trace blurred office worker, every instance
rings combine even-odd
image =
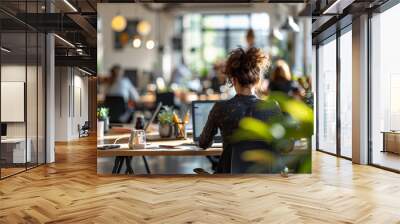
[[[245,117],[253,117],[262,120],[266,120],[273,116],[280,113],[279,106],[273,109],[265,110],[259,109],[257,106],[262,100],[255,95],[255,87],[259,84],[264,70],[268,68],[269,62],[269,58],[265,55],[261,49],[252,47],[247,50],[240,48],[236,49],[231,52],[227,61],[225,71],[229,81],[236,91],[236,95],[229,100],[217,102],[212,109],[210,113],[206,124],[200,137],[199,144],[201,148],[207,148],[211,146],[214,137],[219,129],[221,133],[223,141],[223,152],[217,168],[217,173],[230,173],[231,165],[232,146],[231,137],[238,126],[241,119]]]
[[[271,74],[269,86],[269,91],[272,92],[276,91],[285,93],[286,94],[293,97],[300,98],[304,97],[304,89],[296,82],[292,80],[292,75],[288,64],[283,60],[278,60],[275,64],[275,68]]]
[[[112,67],[110,73],[110,77],[108,81],[109,86],[107,88],[105,104],[110,109],[111,121],[117,123],[124,122],[128,122],[131,118],[132,114],[134,110],[135,103],[139,100],[139,95],[136,89],[133,85],[129,79],[123,76],[123,72],[119,64]]]
[[[255,35],[253,29],[248,29],[246,35],[246,40],[248,49],[249,49],[255,46]]]

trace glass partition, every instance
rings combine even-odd
[[[26,89],[27,67],[26,63],[27,59],[26,36],[26,32],[12,32],[4,33],[1,34],[2,57],[1,55],[1,104],[0,108],[1,112],[2,137],[1,142],[1,159],[2,163],[1,170],[2,177],[6,177],[25,170],[27,162],[31,162],[31,153],[30,142],[27,143],[26,109]]]
[[[398,27],[398,21],[400,21],[400,5],[397,5],[382,13],[374,15],[371,20],[372,37],[371,60],[371,65],[372,69],[371,76],[371,109],[370,113],[372,125],[371,126],[372,156],[372,163],[376,165],[396,170],[400,170],[400,101],[398,96],[400,95],[400,70],[398,56],[400,49],[399,38],[400,40],[400,32],[394,27]]]
[[[37,165],[45,163],[45,82],[44,68],[46,55],[45,50],[45,35],[39,31],[25,23],[18,20],[7,14],[0,12],[0,43],[1,51],[0,64],[1,98],[0,96],[1,126],[0,163],[0,178],[4,178],[37,166]],[[17,12],[23,16],[25,12],[32,13],[39,13],[44,10],[40,7],[44,1],[26,2],[18,2]],[[1,2],[0,6],[14,6],[12,2]]]
[[[319,46],[318,51],[318,113],[318,149],[327,152],[336,154],[337,145],[336,138],[337,127],[336,122],[336,96],[337,92],[336,87],[336,39],[332,38],[333,40]]]

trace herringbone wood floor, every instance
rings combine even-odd
[[[384,223],[400,223],[400,175],[366,166],[353,165],[348,161],[320,153],[313,153],[313,175],[295,175],[285,178],[279,176],[203,177],[198,176],[182,177],[100,177],[96,175],[96,159],[95,138],[88,138],[83,141],[57,145],[57,163],[40,167],[22,174],[0,181],[0,223],[175,223]]]

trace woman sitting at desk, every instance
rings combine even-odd
[[[265,120],[281,112],[277,106],[275,110],[259,110],[256,105],[261,101],[255,94],[255,88],[259,83],[264,70],[268,68],[269,64],[269,60],[262,50],[257,48],[252,47],[247,50],[240,48],[233,50],[230,54],[226,63],[225,72],[231,85],[235,88],[236,94],[232,99],[216,103],[209,114],[208,120],[201,134],[199,142],[200,147],[205,149],[211,146],[214,137],[217,133],[218,129],[220,129],[223,141],[223,152],[218,164],[216,173],[230,173],[231,167],[231,160],[232,148],[230,140],[229,142],[230,137],[238,127],[240,120],[245,117],[253,117],[261,120]]]

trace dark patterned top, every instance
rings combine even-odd
[[[230,171],[231,147],[230,139],[232,135],[237,128],[241,119],[245,117],[253,117],[265,121],[271,117],[281,113],[278,106],[273,110],[262,110],[256,107],[258,104],[263,101],[254,95],[237,95],[230,100],[217,102],[211,110],[206,124],[200,137],[199,144],[201,148],[207,148],[211,146],[213,142],[213,138],[217,133],[219,128],[221,133],[223,142],[223,151],[217,171],[219,173],[225,173]]]

